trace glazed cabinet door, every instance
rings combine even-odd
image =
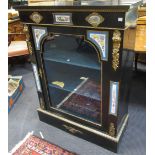
[[[93,48],[91,44],[85,41],[83,36],[63,35],[53,34],[50,38],[46,39],[43,46],[43,64],[47,80],[47,85],[49,94],[50,102],[47,106],[51,109],[55,109],[74,117],[90,122],[101,124],[101,64],[99,61],[98,55],[94,48]]]

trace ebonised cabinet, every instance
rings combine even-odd
[[[124,6],[122,5],[108,5],[104,6],[16,6],[15,8],[19,11],[20,19],[25,25],[24,30],[26,33],[29,50],[40,103],[40,108],[38,108],[38,112],[40,120],[49,123],[75,135],[93,142],[117,153],[118,144],[126,127],[128,119],[128,99],[130,88],[130,79],[132,72],[133,53],[123,49],[124,32],[127,27],[137,19],[134,13],[137,7]]]

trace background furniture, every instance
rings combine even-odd
[[[20,56],[24,57],[25,60],[27,60],[27,55],[28,57],[29,53],[27,46],[25,32],[24,34],[23,28],[24,28],[22,23],[19,19],[19,18],[15,19],[9,19],[8,22],[8,51],[9,63],[13,64],[14,62],[15,64],[15,58],[19,57]],[[11,15],[10,17],[12,17]]]
[[[28,0],[8,0],[8,7],[9,9],[14,6],[20,5],[24,5],[28,3]]]
[[[14,7],[19,11],[20,19],[25,25],[25,30],[27,30],[27,42],[29,46],[30,55],[35,78],[40,102],[40,108],[38,108],[38,112],[40,120],[49,123],[75,135],[93,142],[105,147],[115,152],[117,152],[119,142],[127,124],[128,118],[128,97],[130,89],[130,78],[132,74],[132,61],[135,53],[123,51],[123,41],[124,31],[127,27],[125,26],[127,11],[129,17],[135,7],[129,10],[130,6],[126,5],[126,6],[119,4],[117,6],[109,5],[103,6],[31,6],[20,6]],[[136,17],[131,19],[136,21]]]
[[[129,50],[133,50],[135,53],[135,70],[137,70],[137,64],[138,58],[141,54],[142,55],[146,54],[146,9],[145,7],[141,7],[138,11],[138,14],[139,18],[137,19],[137,23],[136,27],[130,28],[126,30],[125,31],[124,48]],[[145,61],[144,59],[143,61]]]
[[[19,56],[28,55],[29,54],[26,41],[11,41],[10,45],[9,43],[8,52],[8,57],[12,57]]]

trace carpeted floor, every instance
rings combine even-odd
[[[77,153],[81,155],[113,155],[115,154],[101,147],[89,142],[79,138],[71,135],[59,129],[49,125],[40,121],[39,120],[36,109],[39,107],[39,103],[37,95],[36,88],[31,66],[29,63],[24,65],[18,65],[11,68],[10,74],[15,75],[23,75],[24,82],[26,87],[23,93],[19,98],[16,103],[14,107],[9,114],[8,122],[9,121],[8,127],[8,131],[9,141],[8,150],[10,150],[21,140],[25,137],[27,133],[33,131],[35,135],[41,137],[41,133],[45,139],[66,149]],[[146,127],[145,129],[146,123],[146,93],[145,91],[146,87],[145,82],[146,84],[146,76],[145,72],[139,71],[133,75],[132,80],[133,78],[132,87],[132,92],[130,96],[129,111],[130,116],[128,126],[126,131],[121,142],[119,151],[118,155],[146,155]]]

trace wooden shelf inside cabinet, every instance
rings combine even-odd
[[[100,64],[97,62],[91,61],[91,59],[83,59],[85,60],[80,59],[80,54],[76,54],[72,57],[71,55],[67,56],[66,55],[63,57],[59,56],[59,58],[58,59],[54,58],[56,56],[52,55],[52,58],[49,58],[47,53],[44,58],[44,61],[51,63],[53,62],[62,64],[63,65],[67,65],[65,66],[69,65],[77,67],[86,68],[93,70],[93,69],[96,70],[100,70]],[[61,55],[61,51],[59,51],[60,56]],[[52,54],[54,54],[53,51]],[[76,60],[75,58],[76,56]]]
[[[79,67],[83,67],[91,69],[100,70],[100,67],[101,65],[97,57],[98,57],[97,52],[93,52],[91,51],[92,49],[91,45],[90,45],[83,40],[84,39],[77,40],[77,37],[72,37],[62,36],[60,37],[54,37],[56,38],[51,41],[49,41],[45,44],[44,53],[44,60],[47,61],[51,62],[60,63],[63,65],[71,65]],[[67,44],[65,41],[67,39],[72,45],[72,47],[68,45]]]

